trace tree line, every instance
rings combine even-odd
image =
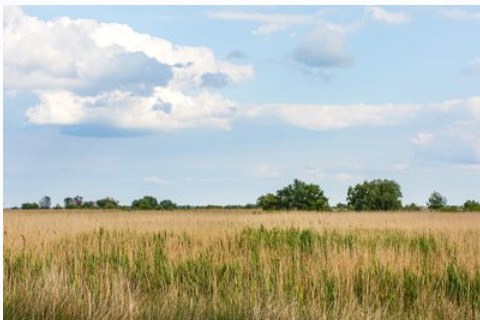
[[[49,196],[44,196],[37,202],[31,202],[23,203],[20,208],[16,207],[12,208],[13,209],[31,210],[42,209],[104,209],[139,210],[168,210],[181,209],[185,210],[196,209],[248,209],[257,208],[256,204],[236,205],[215,205],[211,204],[207,205],[179,205],[169,199],[165,199],[160,201],[156,198],[152,196],[146,196],[132,201],[131,205],[120,205],[119,201],[111,197],[107,197],[94,201],[84,201],[83,197],[78,195],[74,197],[68,197],[64,199],[64,205],[57,204],[53,207]]]
[[[330,210],[343,211],[351,210],[358,211],[391,211],[395,210],[418,211],[425,207],[413,203],[403,205],[401,200],[402,194],[400,185],[393,180],[377,179],[370,181],[365,181],[354,186],[350,186],[347,191],[346,203],[339,203],[335,206],[330,206],[329,200],[325,195],[323,190],[317,184],[311,184],[295,179],[293,183],[273,193],[268,193],[259,197],[255,204],[221,206],[217,205],[195,206],[186,205],[180,206],[168,199],[158,201],[154,196],[145,196],[132,202],[130,206],[121,206],[115,198],[108,197],[94,201],[84,201],[83,197],[79,196],[65,198],[63,207],[58,204],[53,209],[117,209],[140,210],[163,210],[186,209],[226,209],[259,208],[267,211],[278,210],[332,211]],[[461,206],[448,205],[448,199],[435,190],[428,199],[426,206],[429,210],[448,211],[454,212],[459,211],[480,211],[480,202],[473,200],[468,200]],[[20,209],[51,209],[51,198],[45,195],[39,202],[23,203]]]
[[[350,186],[347,191],[347,204],[339,203],[335,206],[331,207],[328,200],[323,191],[318,185],[306,183],[295,178],[293,183],[279,190],[274,194],[270,193],[260,196],[257,201],[257,205],[264,210],[295,210],[318,211],[342,210],[367,211],[391,211],[395,210],[418,211],[422,210],[422,207],[414,203],[403,205],[401,200],[402,196],[401,188],[399,184],[392,180],[382,179],[377,179],[370,181],[365,181],[354,186]],[[450,211],[480,211],[480,203],[474,200],[467,200],[463,206],[449,206],[445,197],[438,192],[434,191],[428,199],[426,206],[429,210]]]

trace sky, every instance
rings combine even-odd
[[[400,183],[404,202],[425,205],[432,191],[438,191],[452,204],[462,204],[469,199],[480,199],[480,6],[43,6],[4,6],[3,11],[3,207],[14,207],[26,202],[37,202],[46,194],[62,206],[64,198],[79,195],[90,201],[112,196],[125,206],[146,195],[190,205],[254,203],[260,195],[283,188],[296,178],[319,185],[333,205],[345,201],[348,187],[367,180],[390,179]]]

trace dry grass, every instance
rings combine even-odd
[[[33,246],[54,241],[60,238],[93,231],[101,227],[108,230],[118,230],[142,232],[153,232],[165,230],[177,232],[186,232],[195,237],[206,238],[218,236],[226,232],[236,232],[247,227],[281,227],[310,228],[316,230],[322,230],[326,228],[345,229],[359,228],[368,229],[395,229],[409,231],[441,231],[447,233],[455,233],[470,230],[480,231],[480,213],[431,213],[427,212],[415,213],[410,212],[378,213],[369,212],[365,213],[350,212],[340,213],[288,212],[267,213],[257,210],[226,210],[172,211],[144,211],[130,212],[126,211],[76,210],[43,210],[17,211],[5,210],[4,215],[4,240],[6,246],[23,246],[23,242],[27,241],[29,246]]]
[[[412,213],[308,213],[301,212],[260,213],[253,210],[213,211],[137,212],[67,211],[4,212],[4,317],[14,319],[349,319],[355,318],[382,319],[476,319],[480,317],[480,214]]]

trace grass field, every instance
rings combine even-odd
[[[312,213],[296,212],[262,213],[254,210],[218,211],[131,212],[73,211],[41,211],[31,212],[6,210],[4,216],[4,319],[480,319],[480,213]]]

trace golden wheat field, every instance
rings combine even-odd
[[[138,212],[93,210],[17,211],[5,210],[4,215],[4,319],[480,319],[480,213],[349,213],[263,212],[256,210],[211,210]]]

